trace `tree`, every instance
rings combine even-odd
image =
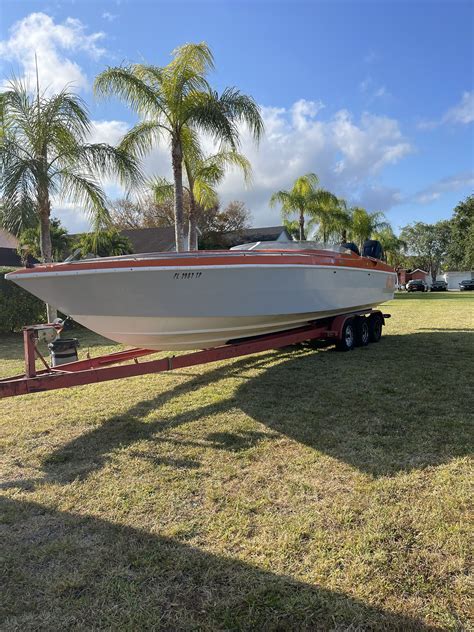
[[[140,196],[140,200],[120,199],[112,202],[111,217],[112,225],[120,229],[132,229],[170,226],[174,226],[174,217],[173,198],[165,200],[159,203],[154,200],[151,194]],[[189,211],[189,199],[185,192],[184,201],[184,215],[187,219]]]
[[[437,275],[446,256],[447,249],[451,238],[451,229],[449,221],[441,221],[435,224],[427,224],[419,222],[405,226],[401,231],[400,238],[406,242],[408,252],[416,266],[424,269],[430,273],[433,281],[435,281]]]
[[[349,233],[352,239],[357,242],[361,251],[365,240],[369,239],[376,233],[386,228],[390,228],[390,224],[385,221],[385,217],[383,212],[377,211],[371,213],[360,207],[355,207],[351,209],[351,220]]]
[[[470,195],[455,207],[453,217],[450,222],[451,228],[451,238],[448,245],[445,265],[448,270],[464,270],[469,271],[474,269],[474,195]]]
[[[6,208],[0,203],[0,227],[1,227],[17,237],[19,237],[22,232],[28,229],[32,229],[39,225],[38,215],[34,207],[25,205],[9,206]]]
[[[322,239],[323,243],[327,243],[331,237],[339,237],[350,220],[348,213],[344,209],[337,197],[330,192],[323,189],[317,189],[314,194],[310,206],[311,224],[316,223],[318,227],[317,235]]]
[[[184,162],[187,182],[187,186],[183,189],[189,200],[188,250],[194,250],[197,245],[197,232],[200,216],[207,211],[218,205],[218,195],[216,189],[217,185],[222,181],[228,167],[237,167],[242,170],[246,181],[250,179],[251,168],[248,160],[241,153],[234,151],[222,151],[204,158],[200,152],[188,151],[185,144],[184,155]],[[168,202],[173,198],[173,185],[164,178],[158,178],[151,182],[155,203],[159,205]]]
[[[0,139],[0,195],[3,205],[3,219],[7,218],[6,228],[16,218],[36,215],[39,224],[41,259],[46,262],[52,261],[52,246],[50,230],[51,200],[52,194],[68,199],[78,204],[88,213],[96,229],[109,220],[106,197],[97,180],[97,176],[118,176],[125,186],[136,184],[140,179],[140,173],[135,159],[122,148],[117,149],[105,144],[90,144],[86,142],[92,127],[85,105],[79,97],[65,90],[50,97],[41,94],[37,85],[36,95],[31,95],[23,84],[11,82],[7,90],[0,94],[0,120],[2,125]],[[48,318],[50,322],[55,316],[54,310],[48,307]]]
[[[298,220],[292,220],[284,219],[283,224],[286,230],[291,237],[296,240],[299,238],[299,224]]]
[[[244,203],[240,201],[231,201],[223,211],[220,211],[218,206],[213,207],[205,212],[201,214],[200,230],[201,228],[200,247],[206,249],[224,249],[229,248],[229,241],[226,233],[238,233],[249,227],[251,216],[250,212],[246,207]]]
[[[137,156],[142,156],[149,152],[154,145],[165,138],[170,145],[174,187],[174,203],[176,246],[177,251],[184,250],[183,181],[184,146],[199,153],[199,132],[207,133],[217,142],[233,150],[237,150],[239,143],[239,123],[245,123],[254,139],[258,141],[263,131],[263,123],[258,106],[253,99],[234,88],[226,88],[220,96],[212,90],[206,79],[207,73],[214,67],[213,56],[206,43],[183,45],[174,51],[172,61],[165,67],[141,64],[111,68],[107,69],[95,79],[95,92],[104,96],[116,95],[128,104],[142,118],[124,137],[121,147]]]
[[[396,236],[391,227],[386,227],[373,234],[374,239],[376,239],[381,243],[388,263],[394,267],[402,265],[405,261],[406,257],[405,254],[407,247],[407,243],[402,239]]]
[[[302,242],[306,239],[305,230],[305,225],[306,217],[310,216],[316,188],[319,183],[318,176],[314,173],[309,173],[296,179],[291,190],[281,190],[274,193],[271,197],[270,202],[270,206],[281,205],[281,212],[283,219],[289,219],[293,214],[297,214],[299,223],[299,238]]]
[[[116,229],[112,228],[107,230],[101,231],[94,233],[84,233],[78,238],[74,245],[74,249],[80,249],[82,257],[86,257],[90,254],[94,254],[101,257],[116,256],[124,255],[133,253],[133,248],[130,240]]]
[[[67,255],[69,251],[71,242],[71,237],[69,236],[66,228],[62,226],[59,219],[52,218],[50,221],[50,233],[52,248],[52,258],[56,261],[62,261]],[[41,259],[41,248],[40,227],[38,223],[35,228],[28,228],[21,233],[19,237],[19,244],[18,251],[23,261],[27,261],[28,255],[37,259]]]
[[[337,202],[337,216],[335,219],[334,225],[335,231],[339,232],[340,242],[342,243],[346,243],[348,239],[348,232],[352,224],[352,213],[346,201],[342,198],[338,198]]]

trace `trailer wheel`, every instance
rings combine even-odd
[[[369,338],[370,342],[378,342],[382,336],[383,318],[380,314],[373,314],[368,318],[369,334]]]
[[[355,344],[355,332],[354,319],[351,318],[347,320],[343,326],[341,333],[341,338],[337,341],[336,346],[337,351],[349,351],[353,349]]]
[[[357,346],[367,346],[370,341],[370,330],[368,321],[365,317],[357,318],[355,325],[355,342]]]

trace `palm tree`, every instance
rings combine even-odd
[[[389,226],[378,230],[373,236],[376,239],[381,242],[388,263],[394,267],[400,264],[403,259],[403,253],[405,253],[407,249],[407,242],[396,236],[392,228]]]
[[[314,173],[309,173],[296,179],[291,190],[281,190],[274,193],[271,197],[270,202],[270,206],[281,205],[281,213],[284,219],[290,218],[293,214],[297,214],[299,223],[299,238],[302,242],[306,239],[305,232],[305,222],[306,216],[311,214],[311,210],[317,185],[319,184],[318,176]]]
[[[52,258],[57,261],[65,258],[70,248],[71,237],[68,234],[67,229],[63,227],[58,219],[50,218],[50,234],[52,246]],[[35,227],[25,229],[19,236],[19,244],[18,251],[23,261],[27,259],[29,255],[37,259],[41,259],[40,234],[40,226],[37,222]]]
[[[325,244],[333,234],[339,231],[340,224],[343,216],[339,208],[339,202],[336,196],[330,192],[318,187],[312,196],[309,210],[312,224],[316,223],[318,226],[318,233]]]
[[[95,233],[85,233],[80,236],[74,246],[81,251],[82,256],[87,256],[90,252],[100,257],[117,256],[133,253],[133,248],[130,240],[115,228],[111,228]]]
[[[253,99],[234,88],[226,88],[220,96],[212,90],[206,79],[206,75],[214,66],[212,53],[206,43],[183,45],[174,51],[172,61],[165,67],[141,64],[106,69],[95,80],[95,92],[104,96],[116,95],[129,105],[142,119],[128,132],[121,143],[121,147],[132,152],[137,156],[145,156],[159,141],[167,140],[171,149],[174,189],[176,250],[184,250],[183,207],[183,174],[184,144],[199,151],[199,132],[210,134],[214,140],[235,151],[239,144],[239,123],[246,123],[254,139],[258,141],[263,132],[263,122],[258,106]]]
[[[348,232],[352,224],[351,210],[348,206],[347,202],[342,198],[338,198],[337,203],[337,216],[335,219],[335,231],[337,231],[339,235],[341,243],[347,242],[347,238]]]
[[[202,156],[201,151],[195,151],[196,147],[192,146],[188,152],[185,144],[184,161],[187,183],[186,191],[189,197],[188,250],[196,250],[197,240],[197,211],[198,207],[204,211],[211,209],[218,204],[217,186],[224,178],[227,167],[236,167],[241,169],[246,180],[250,180],[251,168],[249,161],[241,153],[234,151],[222,151],[207,157]],[[173,185],[164,178],[158,178],[150,182],[156,203],[161,203],[170,199],[173,195]]]
[[[371,213],[360,207],[353,207],[351,210],[351,223],[350,232],[352,239],[357,241],[361,251],[365,240],[370,239],[373,234],[386,228],[390,228],[390,224],[385,219],[384,212],[376,211]]]
[[[140,180],[140,173],[135,160],[122,149],[117,149],[105,144],[88,144],[86,141],[91,129],[91,123],[83,101],[77,96],[65,90],[50,97],[40,94],[38,85],[36,95],[31,95],[23,84],[12,82],[7,90],[0,94],[0,120],[1,124],[0,141],[0,196],[3,202],[3,221],[13,222],[15,217],[36,217],[40,228],[40,242],[41,256],[44,262],[52,262],[52,247],[50,231],[51,199],[52,195],[71,200],[80,205],[89,215],[96,229],[109,220],[106,197],[97,179],[97,175],[110,176],[118,175],[123,184],[134,185]],[[50,323],[54,318],[54,310],[48,306],[48,319]]]

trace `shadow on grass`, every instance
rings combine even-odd
[[[474,378],[473,356],[474,334],[463,330],[386,336],[381,343],[344,354],[300,348],[247,357],[198,375],[151,399],[137,403],[128,410],[66,444],[49,455],[43,462],[44,478],[39,480],[64,483],[83,478],[102,467],[113,451],[144,439],[169,444],[233,451],[247,450],[263,439],[272,440],[282,434],[347,463],[372,476],[386,476],[439,464],[469,453],[473,437],[469,414],[474,408],[472,385]],[[218,415],[237,408],[273,431],[228,432],[225,428],[198,441],[168,437],[165,431],[211,416]],[[239,385],[229,398],[204,406],[192,407],[172,418],[160,418],[160,408],[167,402],[206,386],[240,373],[247,369],[257,371],[257,376],[239,381]],[[165,464],[181,468],[199,468],[199,461],[174,460],[165,456]],[[4,483],[3,487],[33,487],[38,481],[15,481]]]
[[[473,446],[472,424],[474,367],[474,332],[445,331],[388,336],[378,345],[356,350],[349,354],[321,354],[320,358],[309,355],[270,367],[260,378],[244,384],[239,390],[237,399],[243,411],[272,429],[351,465],[374,476],[383,476],[439,464],[470,453]],[[267,406],[258,405],[265,397]]]
[[[2,529],[5,535],[3,548],[3,591],[0,619],[2,629],[40,629],[215,630],[368,630],[430,631],[435,629],[418,620],[373,607],[345,594],[296,581],[234,560],[207,553],[177,541],[91,517],[57,511],[35,503],[2,499]]]
[[[31,490],[39,483],[50,482],[65,484],[75,480],[81,480],[103,467],[113,451],[143,440],[151,440],[155,443],[171,444],[237,452],[251,447],[270,434],[259,431],[228,432],[224,427],[221,432],[209,434],[204,442],[168,437],[165,432],[187,423],[198,421],[203,417],[227,411],[231,406],[238,405],[232,400],[227,400],[201,407],[192,408],[172,418],[161,418],[160,409],[170,401],[186,395],[197,389],[216,383],[225,378],[238,375],[247,368],[269,364],[278,352],[273,352],[261,357],[247,357],[231,364],[217,367],[205,373],[191,376],[192,378],[148,400],[140,401],[120,415],[115,415],[99,426],[69,442],[44,458],[42,465],[44,478],[22,480],[0,483],[0,490],[15,487]],[[133,453],[138,457],[147,459],[158,465],[162,464],[184,469],[198,468],[201,464],[195,460],[166,458],[142,452]],[[150,413],[156,413],[151,420]]]

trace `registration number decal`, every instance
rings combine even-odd
[[[202,276],[202,272],[175,272],[173,278],[175,279],[184,280],[197,279],[201,277]]]

